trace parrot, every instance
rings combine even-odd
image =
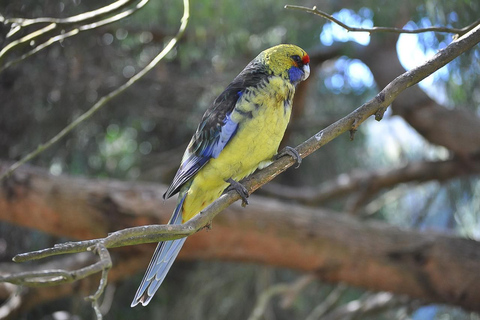
[[[177,204],[168,224],[182,224],[189,220],[222,195],[226,189],[232,189],[238,192],[244,205],[248,204],[248,191],[239,181],[259,169],[263,169],[281,156],[291,155],[299,165],[302,158],[294,148],[288,147],[278,154],[278,149],[290,119],[294,94],[297,84],[307,79],[310,73],[310,59],[307,53],[298,46],[290,44],[280,44],[263,51],[246,66],[214,101],[206,111],[182,158],[180,166],[170,185],[163,196],[164,200],[178,193]],[[165,278],[186,239],[186,238],[160,242],[157,246],[140,285],[134,297],[131,308],[140,303],[145,306],[149,303]]]

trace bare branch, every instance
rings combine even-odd
[[[480,24],[480,19],[467,26],[463,28],[435,27],[421,28],[413,30],[400,28],[390,27],[379,27],[367,28],[353,27],[349,26],[337,19],[331,15],[324,12],[320,10],[315,6],[312,8],[302,6],[292,5],[285,5],[286,9],[298,10],[317,15],[322,17],[342,27],[348,31],[355,32],[367,32],[371,34],[379,32],[399,33],[406,33],[415,34],[429,32],[452,33],[460,36],[468,32]]]
[[[352,301],[338,308],[323,316],[322,319],[331,320],[338,320],[353,319],[359,316],[364,316],[373,315],[384,312],[390,309],[403,306],[413,302],[406,297],[405,296],[399,297],[387,292],[381,292],[374,294],[367,294],[357,300]]]
[[[304,289],[318,277],[312,274],[308,274],[301,277],[293,283],[292,284],[290,290],[284,293],[282,298],[280,304],[282,308],[288,308],[292,306],[294,302],[297,297],[301,292]]]
[[[0,305],[0,319],[6,319],[9,317],[21,307],[23,298],[21,295],[16,292],[17,290],[15,286],[11,284],[8,284],[8,291],[11,291],[9,296],[5,301],[4,303]]]
[[[237,261],[261,263],[266,265],[290,269],[314,275],[326,282],[341,282],[375,291],[389,291],[432,302],[453,304],[478,311],[480,277],[479,242],[446,234],[400,229],[378,221],[366,221],[347,215],[318,208],[311,208],[252,195],[250,199],[251,206],[247,211],[236,203],[215,219],[214,228],[208,232],[196,233],[185,245],[178,259]],[[116,228],[120,229],[126,226],[167,221],[174,206],[174,201],[163,202],[160,191],[166,187],[159,184],[110,180],[92,180],[79,177],[53,176],[44,170],[25,166],[16,172],[13,177],[24,176],[23,180],[0,187],[0,219],[25,226],[37,226],[43,231],[62,236],[70,234],[74,237],[95,237]],[[146,266],[153,247],[142,246],[134,248],[126,248],[114,251],[119,258],[110,272],[109,281],[120,280]],[[69,258],[93,256],[88,254],[77,255],[53,259],[54,265],[41,264],[29,270],[78,269],[93,261],[74,264],[58,263]],[[0,266],[3,274],[29,269],[24,265],[14,267]],[[72,285],[64,285],[54,290],[59,295],[71,293]],[[25,297],[24,308],[28,308],[37,303]],[[32,294],[43,294],[38,290],[31,290]],[[206,224],[212,216],[204,216]],[[163,229],[165,240],[167,229]],[[96,288],[89,287],[93,293]],[[79,212],[84,216],[79,219]]]
[[[7,282],[18,285],[24,285],[32,287],[41,287],[73,282],[87,277],[98,272],[110,269],[112,264],[108,251],[103,245],[100,240],[95,246],[93,250],[87,250],[90,251],[95,251],[99,254],[100,261],[77,270],[70,271],[61,269],[44,271],[28,271],[6,276],[0,276],[0,282]],[[99,290],[105,287],[106,283],[101,283]],[[98,291],[92,298],[97,298]]]
[[[105,247],[101,241],[95,248],[99,255],[100,261],[95,265],[99,265],[101,267],[102,273],[98,289],[94,294],[86,298],[86,299],[91,301],[94,311],[98,320],[102,320],[102,315],[98,301],[98,300],[103,293],[106,287],[107,283],[108,272],[112,266],[112,263],[109,252]]]
[[[126,10],[111,17],[88,24],[82,25],[66,32],[63,28],[59,34],[51,37],[46,41],[35,46],[34,48],[17,58],[7,62],[0,68],[0,72],[17,63],[35,54],[49,46],[55,43],[76,35],[81,32],[97,28],[120,20],[132,14],[145,5],[150,0],[142,0],[138,5],[131,9]],[[11,49],[10,45],[19,45],[28,42],[28,38],[36,38],[45,35],[46,32],[54,30],[57,26],[56,24],[52,24],[36,32],[35,36],[28,35],[7,45],[0,53],[0,62],[7,51]]]
[[[90,117],[97,111],[104,106],[111,100],[123,92],[139,80],[147,73],[155,67],[171,50],[176,44],[183,34],[187,26],[189,15],[189,5],[188,0],[184,0],[184,11],[180,27],[177,34],[153,60],[143,69],[131,78],[125,83],[105,96],[104,96],[87,111],[80,116],[62,130],[47,142],[37,147],[37,149],[31,152],[15,163],[8,169],[0,175],[0,181],[11,174],[15,170],[23,164],[34,158],[60,140],[77,126]]]
[[[313,309],[311,313],[307,316],[306,320],[314,320],[321,319],[328,312],[329,312],[342,296],[345,291],[347,290],[347,286],[343,285],[344,284],[339,284],[333,289],[323,301],[323,302]]]
[[[467,175],[476,174],[480,174],[480,159],[476,160],[472,159],[468,166],[460,159],[440,161],[426,161],[409,163],[402,167],[397,168],[381,169],[374,171],[354,171],[348,174],[343,174],[332,180],[326,181],[317,187],[309,188],[296,188],[284,185],[274,184],[269,184],[262,188],[262,192],[282,198],[294,200],[311,205],[318,205],[332,200],[350,195],[360,190],[365,193],[366,199],[370,198],[383,189],[389,188],[402,183],[423,182],[434,180],[443,181]],[[359,204],[354,205],[357,209]]]
[[[262,319],[269,302],[273,298],[278,295],[283,294],[288,295],[290,300],[298,295],[298,293],[302,290],[316,278],[312,275],[307,275],[300,278],[292,283],[282,283],[273,285],[268,288],[263,292],[261,294],[257,300],[256,304],[248,320],[258,320]],[[281,306],[286,307],[287,303],[283,302]],[[292,304],[289,301],[288,304]]]
[[[261,294],[251,314],[247,320],[261,320],[270,300],[275,296],[287,292],[290,288],[290,284],[286,284],[282,283],[283,284],[277,284],[270,287]]]
[[[102,295],[107,283],[108,272],[112,266],[112,262],[108,251],[100,240],[94,247],[90,247],[89,250],[95,252],[99,255],[100,260],[95,263],[79,269],[71,271],[63,270],[33,271],[17,273],[17,274],[5,276],[0,276],[0,282],[7,282],[19,285],[24,285],[34,287],[49,286],[78,281],[101,271],[102,273],[99,286],[96,292],[92,295],[86,298],[86,299],[91,301],[95,313],[98,320],[102,320],[102,316],[98,302],[99,297]]]
[[[14,64],[15,64],[36,53],[52,44],[77,34],[80,32],[92,29],[115,22],[132,14],[145,5],[150,0],[140,0],[140,2],[131,8],[128,7],[138,0],[120,0],[111,4],[93,11],[87,12],[74,16],[62,19],[45,17],[32,19],[14,18],[3,19],[3,24],[7,25],[11,23],[11,29],[7,36],[8,39],[23,28],[37,24],[48,24],[40,29],[32,31],[26,35],[6,45],[0,52],[0,66],[8,53],[16,49],[21,49],[28,46],[32,43],[35,43],[35,47],[19,57],[8,62],[0,67],[0,72]],[[49,37],[48,41],[41,42],[41,38]],[[119,13],[115,12],[122,11]],[[112,16],[105,18],[110,15]]]
[[[3,20],[3,24],[12,24],[16,28],[23,28],[31,25],[38,24],[46,23],[65,24],[70,24],[84,22],[88,20],[94,19],[116,11],[125,7],[136,1],[137,0],[118,0],[118,1],[98,9],[73,16],[65,18],[59,18],[43,17],[30,19],[22,18],[7,18]],[[8,35],[12,37],[12,34]]]

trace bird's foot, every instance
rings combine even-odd
[[[292,147],[288,146],[287,145],[284,149],[275,155],[274,154],[273,160],[276,160],[286,155],[288,155],[292,157],[295,161],[295,169],[299,167],[302,161],[302,158],[296,149]]]
[[[236,181],[231,178],[225,181],[231,184],[230,185],[227,189],[227,191],[234,190],[239,194],[242,200],[242,207],[246,207],[244,206],[248,205],[248,200],[249,194],[247,189],[240,183]]]

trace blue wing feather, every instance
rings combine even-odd
[[[217,139],[211,144],[211,148],[209,148],[209,156],[213,158],[217,158],[220,153],[235,134],[238,127],[238,123],[237,123],[231,119],[230,114],[227,114],[223,125]]]
[[[172,183],[165,193],[163,197],[168,198],[175,194],[183,185],[185,183],[192,177],[212,158],[216,158],[234,135],[236,132],[238,124],[230,118],[230,114],[227,114],[224,121],[223,125],[218,128],[218,131],[211,134],[211,138],[206,141],[209,143],[204,143],[202,147],[195,151],[198,152],[192,152],[189,147],[186,152],[186,158],[182,163],[175,176]]]
[[[247,88],[256,86],[265,79],[269,77],[269,73],[263,64],[258,61],[254,60],[245,68],[215,100],[213,104],[205,113],[200,124],[187,149],[182,162],[171,184],[163,196],[165,199],[170,197],[177,193],[183,185],[193,177],[210,159],[218,156],[235,134],[239,125],[230,118],[231,113]]]

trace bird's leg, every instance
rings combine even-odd
[[[242,207],[245,207],[247,204],[248,206],[248,199],[247,199],[249,196],[248,190],[240,183],[236,181],[231,178],[225,181],[231,184],[230,185],[227,189],[227,191],[234,190],[239,194],[242,200]]]
[[[273,160],[276,160],[286,155],[288,155],[292,157],[295,161],[295,169],[299,167],[302,161],[302,159],[300,155],[296,149],[289,146],[286,146],[284,149],[275,155],[273,156]]]

